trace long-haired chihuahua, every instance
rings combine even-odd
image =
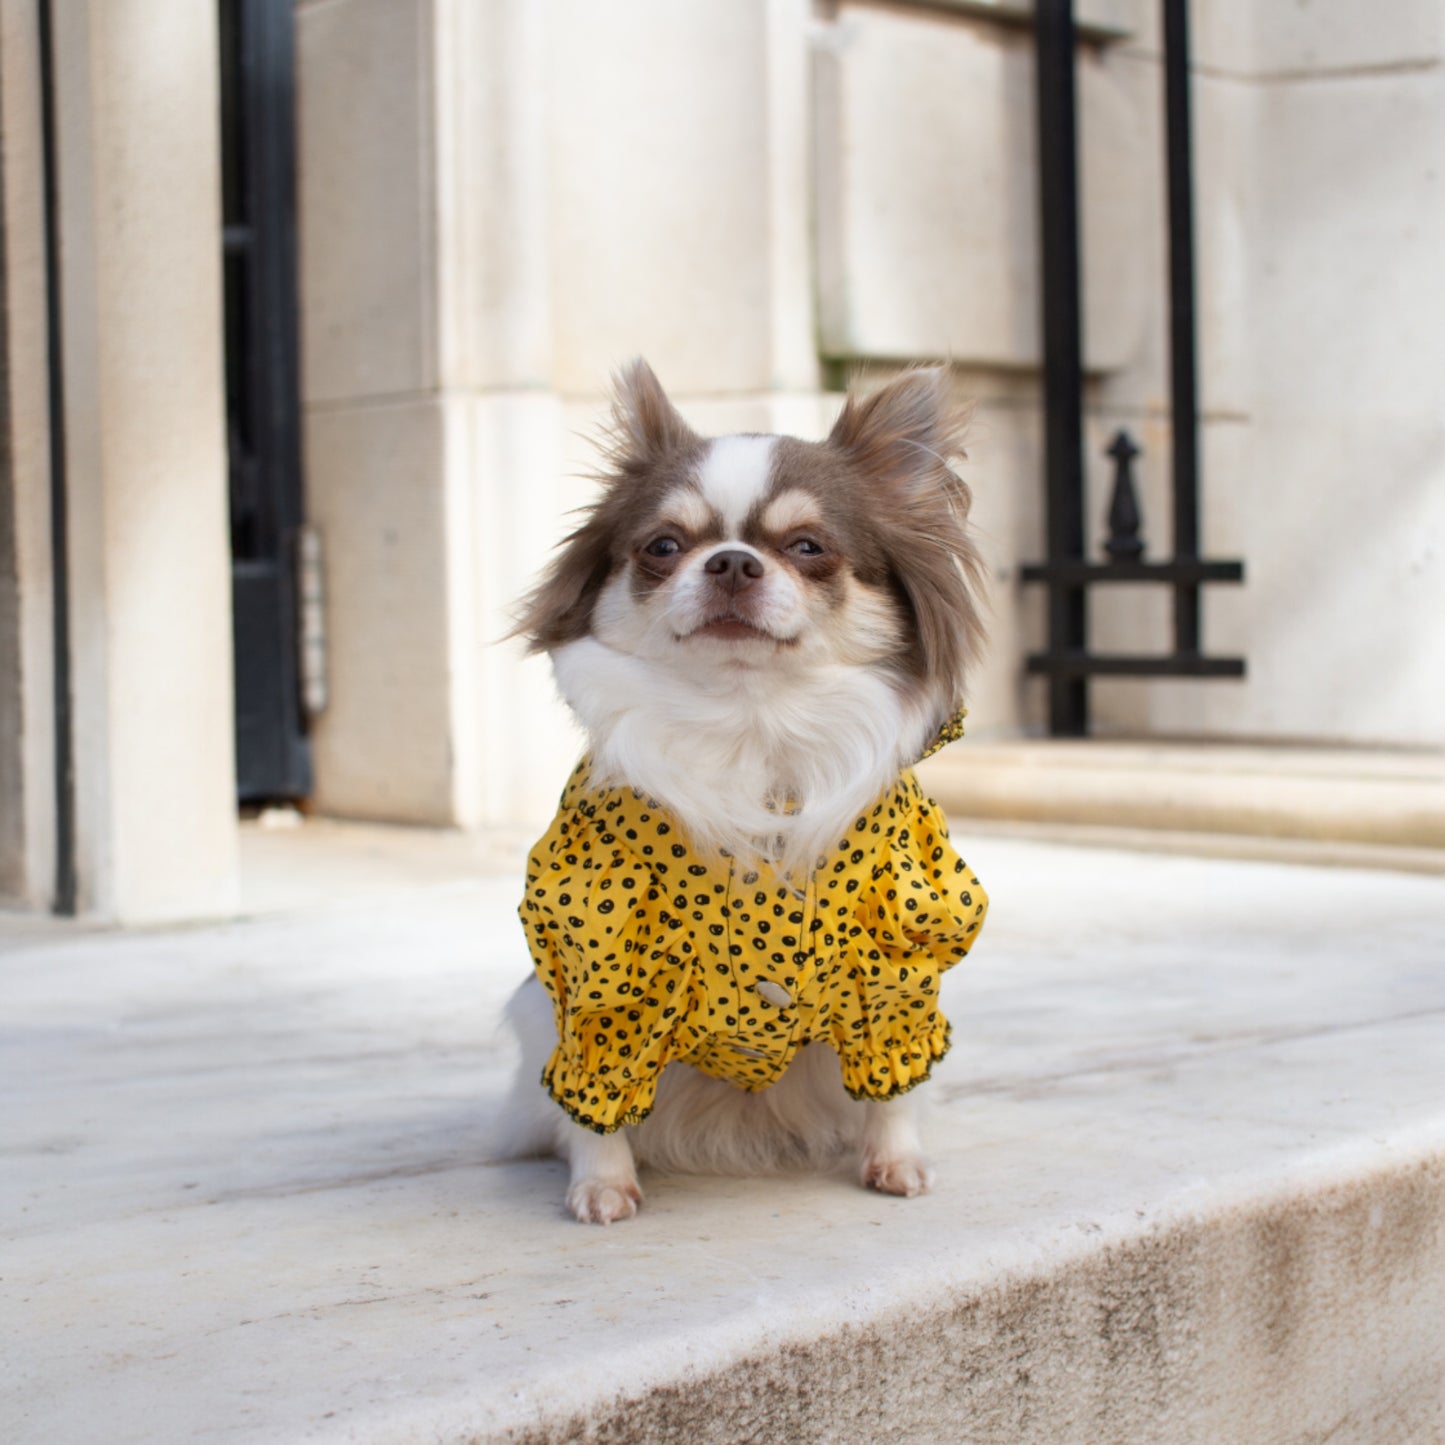
[[[945,822],[910,770],[923,755],[959,734],[965,675],[980,646],[980,564],[968,529],[969,491],[954,471],[964,424],[940,369],[910,371],[870,396],[850,394],[830,435],[819,444],[770,434],[702,438],[685,422],[642,360],[618,378],[602,491],[523,605],[517,632],[551,658],[559,690],[586,731],[589,745],[529,863],[521,914],[536,968],[508,1008],[524,1055],[509,1110],[513,1152],[554,1149],[571,1164],[567,1206],[579,1221],[606,1223],[635,1214],[641,1200],[636,1165],[683,1171],[752,1172],[858,1152],[863,1183],[892,1195],[918,1195],[932,1180],[906,1095],[948,1048],[949,1028],[939,1009],[939,976],[971,947],[988,907],[984,889],[951,847]]]

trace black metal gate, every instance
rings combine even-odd
[[[1023,580],[1048,586],[1048,648],[1028,658],[1028,670],[1049,679],[1049,727],[1054,736],[1082,736],[1089,731],[1088,679],[1093,676],[1219,678],[1244,676],[1244,659],[1205,656],[1201,649],[1200,588],[1206,583],[1243,581],[1243,562],[1206,560],[1200,555],[1198,513],[1199,481],[1187,0],[1162,0],[1169,212],[1173,558],[1145,561],[1131,468],[1139,450],[1122,431],[1108,450],[1116,466],[1105,561],[1089,561],[1086,554],[1082,433],[1082,366],[1075,79],[1075,34],[1071,0],[1038,0],[1035,8],[1040,165],[1045,369],[1045,458],[1047,497],[1047,561],[1022,568]],[[1087,589],[1095,585],[1141,583],[1170,585],[1174,595],[1174,651],[1161,656],[1114,656],[1092,653],[1088,646]]]
[[[298,551],[303,516],[299,437],[294,158],[294,0],[220,0],[227,399],[233,589],[238,793],[242,801],[302,797],[310,790],[311,775],[298,650]]]

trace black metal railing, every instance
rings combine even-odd
[[[1048,650],[1027,657],[1027,671],[1048,677],[1050,734],[1081,737],[1089,732],[1088,679],[1093,676],[1215,678],[1244,676],[1244,659],[1204,656],[1201,643],[1200,590],[1206,583],[1243,581],[1243,562],[1206,560],[1200,556],[1198,431],[1187,0],[1162,0],[1168,183],[1173,557],[1146,562],[1132,466],[1140,451],[1123,431],[1107,450],[1115,465],[1105,560],[1091,561],[1086,554],[1077,152],[1076,41],[1071,0],[1037,0],[1035,15],[1039,145],[1044,373],[1047,561],[1024,566],[1021,579],[1048,587]],[[1115,656],[1092,653],[1088,646],[1088,589],[1095,585],[1144,583],[1172,586],[1174,650],[1161,656]]]

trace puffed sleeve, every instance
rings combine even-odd
[[[898,816],[887,844],[877,853],[869,880],[862,886],[855,915],[858,931],[851,940],[849,966],[854,978],[857,1007],[834,1021],[836,1045],[842,1059],[845,1085],[856,1097],[887,1098],[921,1083],[949,1047],[949,1025],[939,1010],[940,976],[968,953],[984,922],[989,900],[977,877],[952,847],[943,813],[922,792],[912,773],[905,773],[893,802]]]
[[[603,1134],[644,1118],[652,1107],[658,1076],[671,1057],[675,1031],[685,1009],[688,946],[680,937],[683,922],[674,916],[648,865],[621,845],[604,815],[569,806],[565,794],[563,807],[529,859],[526,889],[520,913],[538,975],[553,1002],[559,1041],[544,1070],[543,1082],[560,1106],[580,1124]]]

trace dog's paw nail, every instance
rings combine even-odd
[[[933,1173],[926,1160],[919,1156],[907,1156],[902,1158],[882,1158],[865,1160],[863,1168],[863,1181],[866,1186],[880,1192],[906,1197],[913,1197],[927,1192],[932,1187]]]
[[[643,1196],[635,1181],[617,1182],[590,1179],[577,1182],[570,1188],[567,1197],[567,1208],[579,1222],[602,1224],[633,1217],[638,1211]]]

